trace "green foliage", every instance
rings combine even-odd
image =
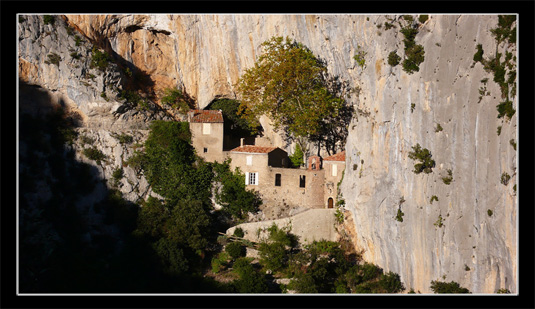
[[[436,280],[431,282],[431,290],[436,294],[452,293],[456,294],[461,293],[470,293],[468,289],[462,287],[456,282],[452,281],[448,283]]]
[[[76,52],[71,52],[70,54],[71,58],[78,60],[81,58],[81,54],[80,54]]]
[[[217,273],[218,273],[222,270],[223,270],[227,267],[228,267],[231,257],[230,256],[227,252],[220,252],[218,255],[213,258],[212,258],[211,262],[212,272]]]
[[[517,145],[514,139],[511,139],[509,142],[510,144],[514,149],[516,152],[516,147]]]
[[[504,172],[503,172],[501,176],[501,182],[503,185],[507,185],[511,178],[511,177],[508,173]]]
[[[59,64],[61,60],[61,58],[58,54],[54,53],[52,53],[47,55],[48,60],[45,61],[45,63],[49,64],[53,64],[59,67]]]
[[[88,159],[96,161],[97,165],[101,165],[102,160],[104,160],[107,158],[106,157],[97,147],[93,146],[93,147],[83,149],[82,154],[88,158]]]
[[[265,276],[256,271],[250,263],[248,259],[240,258],[236,260],[233,266],[233,270],[238,274],[240,278],[232,283],[238,293],[268,293],[268,287],[266,281]]]
[[[487,213],[489,217],[492,216],[493,212],[493,211],[489,209],[488,208]]]
[[[497,129],[497,135],[500,136],[502,128],[502,126],[498,126]]]
[[[494,29],[491,29],[491,32],[495,37],[498,44],[507,39],[510,43],[516,43],[516,27],[512,28],[512,24],[516,21],[516,15],[498,15],[498,27]]]
[[[75,40],[75,46],[79,46],[81,45],[81,41],[82,41],[81,37],[77,35],[76,34],[74,38]]]
[[[400,276],[397,274],[392,272],[388,272],[380,277],[378,284],[379,288],[381,289],[383,293],[397,293],[401,292],[406,289],[400,279]]]
[[[429,16],[430,15],[420,15],[418,19],[421,24],[422,22],[422,24],[426,22],[428,20]]]
[[[188,105],[188,101],[181,90],[177,88],[164,88],[164,94],[161,99],[161,101],[164,105],[168,105],[182,114],[186,114],[193,106]]]
[[[419,65],[424,61],[425,57],[424,58],[425,53],[424,49],[422,45],[416,45],[415,41],[415,37],[419,31],[417,29],[410,27],[403,27],[400,31],[404,36],[404,43],[405,57],[402,64],[403,70],[409,74],[419,71]]]
[[[395,219],[400,222],[403,222],[403,218],[404,214],[401,210],[401,208],[398,208],[397,214]]]
[[[409,152],[409,158],[411,159],[420,161],[421,162],[414,165],[414,173],[419,174],[422,172],[428,174],[432,172],[432,168],[435,167],[435,162],[432,158],[432,155],[428,149],[424,148],[422,149],[418,142],[418,144],[412,147],[413,151]]]
[[[114,170],[112,174],[113,183],[116,187],[118,185],[120,181],[124,176],[124,172],[123,168],[118,168]]]
[[[149,101],[146,99],[141,97],[141,96],[138,92],[131,90],[121,90],[120,94],[119,92],[118,98],[124,100],[129,103],[136,107],[139,110],[149,110],[151,105]]]
[[[258,250],[260,258],[260,263],[265,268],[274,271],[282,270],[287,264],[289,251],[288,250],[297,245],[297,240],[295,236],[282,229],[279,228],[274,224],[268,228],[269,235],[267,239],[261,242],[258,247]]]
[[[434,201],[438,201],[438,197],[435,195],[433,195],[430,200],[431,205],[433,202]]]
[[[234,259],[236,259],[240,257],[244,257],[246,253],[246,249],[241,243],[237,242],[231,242],[225,247],[225,251]]]
[[[110,135],[118,140],[120,144],[124,145],[126,144],[130,144],[133,142],[133,138],[131,135],[124,133],[119,134],[115,133],[114,133]]]
[[[101,71],[105,71],[111,61],[111,57],[105,52],[101,52],[95,45],[92,50],[92,56],[90,64],[90,67],[99,69]]]
[[[500,289],[495,292],[498,294],[508,294],[512,293],[507,289],[503,288]]]
[[[512,101],[508,100],[507,100],[503,102],[502,102],[497,105],[498,115],[497,119],[498,118],[503,118],[504,116],[508,118],[506,119],[511,119],[515,113],[517,111],[513,108],[513,104]]]
[[[214,110],[221,110],[224,120],[224,128],[225,134],[242,137],[253,136],[262,128],[259,127],[255,127],[256,123],[251,123],[247,120],[239,109],[240,103],[239,101],[230,99],[217,99],[210,104],[209,109]]]
[[[45,25],[52,24],[52,26],[55,22],[55,16],[51,15],[43,15],[43,20]]]
[[[409,22],[413,22],[414,20],[414,18],[410,15],[403,15],[403,19]]]
[[[412,114],[415,108],[415,103],[411,103],[411,112]]]
[[[440,228],[441,227],[445,224],[443,224],[443,219],[441,215],[440,214],[437,220],[434,224],[436,226]]]
[[[242,228],[238,227],[234,230],[233,236],[239,237],[242,238],[244,237],[244,232]]]
[[[450,169],[447,170],[448,176],[442,177],[442,180],[444,184],[449,185],[451,182],[453,178],[452,175],[452,170]]]
[[[167,238],[161,238],[153,244],[154,250],[158,256],[165,272],[172,274],[180,274],[185,272],[189,269],[188,262],[179,244]]]
[[[396,51],[391,51],[388,57],[388,64],[394,67],[400,63],[401,57],[398,55],[397,55]]]
[[[259,125],[258,118],[262,115],[267,115],[273,122],[275,129],[284,127],[288,133],[298,137],[307,137],[319,133],[323,124],[339,115],[339,111],[345,104],[344,100],[334,96],[328,89],[324,76],[327,72],[327,68],[313,53],[300,43],[291,42],[289,38],[275,37],[261,44],[265,51],[259,58],[254,67],[247,70],[239,79],[237,90],[241,98],[239,111],[248,121],[254,129]]]
[[[292,164],[292,167],[297,168],[301,167],[304,163],[304,154],[300,145],[298,144],[300,143],[296,143],[295,149],[293,154],[289,156],[290,160]]]
[[[233,173],[230,169],[230,158],[221,163],[216,162],[212,164],[214,173],[214,180],[221,184],[221,188],[215,193],[216,201],[223,207],[223,211],[230,215],[237,220],[242,220],[246,218],[249,213],[253,213],[257,211],[262,203],[262,201],[259,195],[256,191],[246,189],[245,180],[245,176],[238,167]]]
[[[484,52],[482,46],[482,44],[477,44],[476,48],[477,50],[478,51],[474,54],[473,59],[476,62],[482,62],[483,58],[483,54]]]
[[[441,125],[437,123],[437,125],[435,129],[435,132],[439,132],[443,130],[442,126]]]
[[[367,53],[361,50],[361,48],[358,44],[357,47],[357,52],[353,58],[361,68],[364,68],[365,64],[365,57]]]

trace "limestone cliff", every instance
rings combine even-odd
[[[492,293],[501,288],[517,292],[517,244],[516,147],[511,145],[517,140],[517,115],[509,121],[497,118],[496,105],[502,101],[500,89],[480,63],[473,62],[477,44],[481,44],[487,58],[497,50],[504,55],[506,50],[516,55],[515,45],[497,44],[490,30],[496,27],[498,16],[431,15],[424,23],[413,22],[419,31],[414,40],[425,49],[425,60],[415,74],[405,74],[400,65],[393,67],[388,64],[388,54],[394,50],[403,57],[403,39],[398,22],[406,23],[401,16],[309,15],[66,15],[64,20],[82,36],[147,74],[154,83],[155,92],[167,87],[180,86],[204,108],[216,97],[235,98],[234,85],[244,70],[252,66],[261,51],[261,43],[273,36],[288,36],[305,45],[326,62],[330,75],[339,77],[357,91],[348,100],[357,110],[350,125],[346,148],[346,170],[341,192],[355,224],[353,234],[356,247],[363,250],[365,259],[400,275],[407,288],[429,293],[431,280],[455,281],[475,293]],[[64,72],[76,72],[74,61],[60,63],[59,67],[45,65],[47,48],[38,49],[34,39],[48,40],[47,31],[54,32],[43,25],[36,26],[39,32],[26,31],[27,24],[20,25],[23,38],[20,42],[20,73],[23,78],[67,96],[89,120],[110,119],[110,125],[119,117],[108,117],[122,105],[114,99],[107,102],[99,97],[109,84],[117,84],[121,74],[107,73],[86,85],[80,83],[81,72],[74,78]],[[414,162],[407,155],[417,143],[431,151],[436,166],[430,174],[413,174]],[[360,48],[365,54],[365,66],[359,66],[353,57]],[[441,179],[452,171],[453,180],[448,186]],[[501,183],[502,172],[512,176],[507,185]],[[74,42],[58,30],[62,42]],[[395,220],[399,209],[404,213],[402,222]],[[430,202],[431,196],[437,196],[438,201]],[[385,22],[395,26],[387,30]],[[518,109],[515,96],[512,105]],[[439,123],[443,130],[435,131]],[[62,58],[68,58],[65,50]]]

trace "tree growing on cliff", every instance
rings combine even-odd
[[[265,51],[259,58],[253,67],[249,69],[240,77],[237,87],[238,93],[241,97],[240,112],[255,127],[259,125],[258,118],[262,115],[267,115],[273,122],[275,129],[285,128],[293,137],[308,137],[320,133],[324,121],[337,117],[344,104],[344,100],[332,94],[327,87],[326,78],[327,69],[324,63],[314,56],[312,52],[300,43],[293,42],[288,38],[274,37],[262,44]]]

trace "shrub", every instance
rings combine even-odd
[[[101,52],[95,45],[92,50],[92,57],[90,65],[91,68],[96,68],[100,70],[101,71],[105,71],[111,59],[107,53],[105,52]]]
[[[120,144],[130,144],[133,142],[133,138],[132,136],[125,133],[121,133],[123,134],[112,134],[112,136],[118,140]]]
[[[82,152],[88,159],[96,161],[97,165],[101,165],[101,161],[105,159],[106,157],[100,150],[95,147],[90,147],[92,148],[87,148],[83,149],[83,152]]]
[[[76,52],[71,52],[70,54],[71,58],[76,59],[77,59],[77,60],[81,58],[81,54],[80,54]]]
[[[211,264],[212,268],[212,272],[217,273],[224,269],[228,266],[230,258],[229,254],[226,252],[220,252],[216,257],[212,258]]]
[[[238,227],[234,230],[234,231],[233,235],[237,237],[243,238],[244,236],[244,232],[242,228]]]
[[[509,119],[511,119],[513,115],[514,115],[516,111],[513,107],[512,101],[509,100],[505,100],[507,101],[502,102],[497,105],[498,115],[497,119],[498,118],[502,118],[505,116]]]
[[[76,34],[74,38],[75,40],[75,46],[80,46],[82,40],[81,37],[80,37],[77,35]]]
[[[436,281],[432,281],[431,284],[431,288],[435,294],[450,293],[470,293],[468,289],[464,288],[463,288],[456,282],[452,281],[448,283],[444,282]]]
[[[51,15],[45,15],[44,14],[43,19],[45,25],[51,24],[54,24],[55,20],[55,16]]]
[[[405,54],[406,58],[403,62],[402,64],[404,71],[410,74],[414,73],[419,71],[419,66],[425,59],[425,53],[424,49],[422,45],[415,45],[405,50]]]
[[[360,46],[357,46],[357,52],[355,56],[353,57],[356,61],[358,65],[362,68],[365,66],[365,57],[367,53],[363,51],[362,51]]]
[[[503,174],[502,172],[501,178],[501,182],[503,185],[507,185],[511,177],[508,173],[504,172]]]
[[[442,182],[443,180],[444,184],[449,185],[451,182],[453,178],[452,177],[452,170],[450,169],[447,170],[448,176],[442,177]]]
[[[394,67],[399,64],[401,57],[398,55],[397,55],[396,51],[391,51],[388,57],[388,64]]]
[[[231,242],[226,246],[225,251],[234,259],[245,256],[246,252],[246,249],[241,243],[237,242]]]
[[[435,226],[439,227],[439,228],[443,226],[443,219],[441,215],[440,214],[437,220],[434,224]]]
[[[401,210],[401,208],[398,208],[397,214],[396,216],[396,220],[400,222],[403,222],[403,218],[404,214]]]
[[[435,132],[439,132],[443,130],[443,129],[440,124],[437,124],[436,129],[435,127]]]
[[[515,141],[513,140],[515,139],[511,139],[509,142],[510,144],[514,149],[516,152],[516,147],[517,145]]]
[[[168,88],[164,89],[164,95],[161,99],[162,103],[171,107],[174,109],[178,110],[180,113],[185,114],[189,111],[190,107],[185,99],[183,92],[180,89],[176,88]]]
[[[45,61],[45,63],[49,64],[53,64],[59,67],[59,65],[61,58],[58,54],[54,53],[52,53],[47,55],[48,60]]]
[[[117,169],[113,171],[112,176],[115,185],[119,183],[119,182],[124,176],[124,172],[122,168],[117,168]]]
[[[418,144],[412,147],[413,151],[409,152],[409,158],[411,159],[420,161],[420,163],[415,164],[413,172],[419,174],[422,172],[428,174],[432,172],[432,168],[435,167],[435,162],[432,158],[432,155],[428,149],[424,148],[422,149],[418,142]]]
[[[500,136],[502,128],[502,126],[498,126],[497,129],[497,135]]]
[[[493,211],[489,209],[488,208],[487,213],[489,217],[493,215]]]
[[[482,44],[477,44],[476,48],[477,50],[473,57],[473,60],[476,62],[482,62],[483,58],[483,54],[484,52],[482,48]]]
[[[398,293],[406,289],[400,279],[400,277],[397,273],[389,272],[383,275],[382,275],[378,282],[379,287],[381,288],[382,292],[387,293]]]
[[[438,201],[438,197],[435,195],[433,195],[430,200],[431,205],[433,202],[434,201]]]
[[[429,16],[430,15],[420,15],[418,19],[421,24],[422,22],[422,24],[426,22],[428,20]]]

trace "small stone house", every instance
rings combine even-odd
[[[343,178],[343,174],[345,170],[345,151],[336,154],[323,159],[323,167],[325,171],[325,180],[324,201],[328,208],[333,208],[337,201],[338,189],[338,184],[341,180]]]
[[[198,155],[202,157],[207,161],[217,161],[221,162],[224,160],[225,156],[223,152],[223,116],[221,110],[190,110],[187,115],[190,129],[192,136],[192,144]]]

